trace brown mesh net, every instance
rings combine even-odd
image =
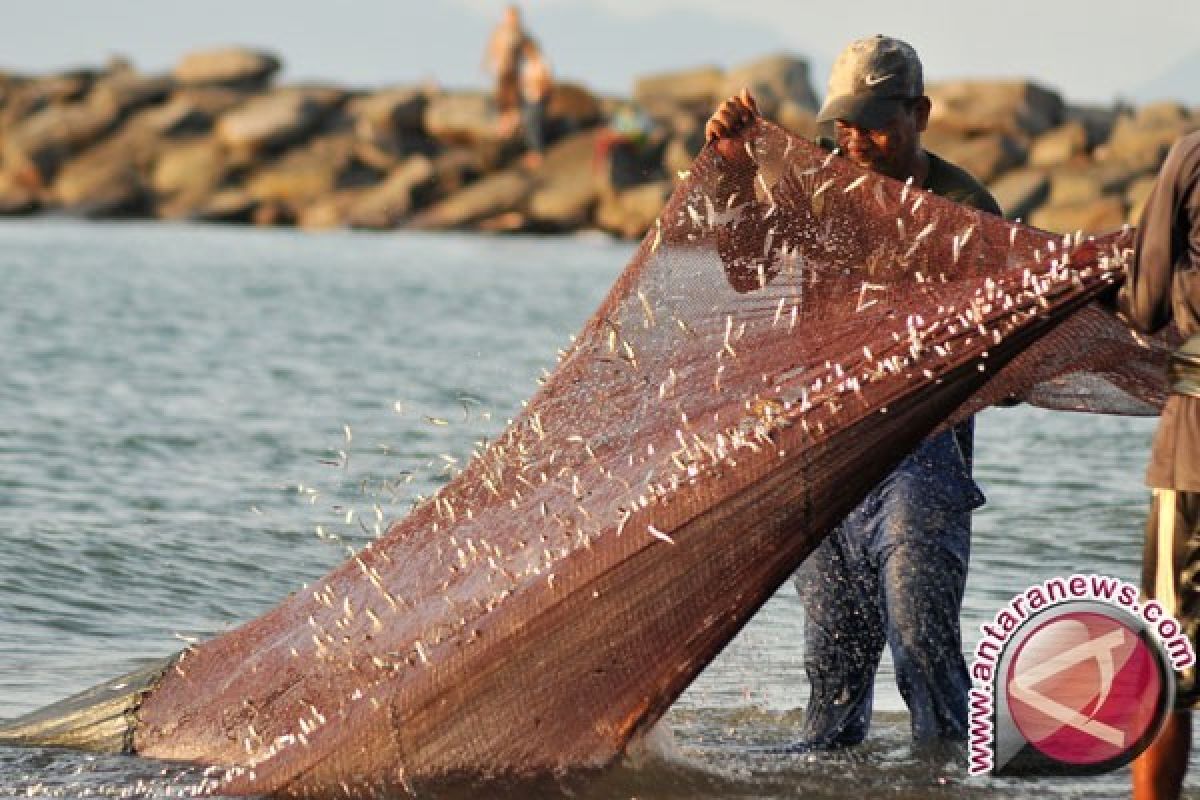
[[[1051,408],[1150,413],[1162,402],[1158,344],[1137,342],[1114,318],[1087,303],[1119,273],[1129,238],[1118,235],[1089,240],[1050,235],[971,210],[857,168],[765,122],[746,135],[747,167],[733,170],[705,150],[622,276],[528,409],[454,480],[366,550],[262,617],[187,654],[142,708],[136,746],[143,755],[241,765],[222,777],[220,791],[300,794],[401,788],[440,778],[517,775],[605,765],[660,715],[783,582],[833,525],[921,439],[946,421],[1015,395]]]

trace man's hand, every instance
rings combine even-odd
[[[705,127],[706,140],[716,142],[716,146],[721,155],[727,157],[735,156],[742,149],[733,140],[737,138],[760,117],[756,102],[748,89],[743,88],[740,94],[731,97],[722,103],[709,119]]]

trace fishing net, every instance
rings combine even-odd
[[[461,474],[371,545],[261,618],[186,653],[142,705],[135,749],[145,755],[237,766],[213,775],[212,787],[223,793],[360,794],[409,788],[435,779],[516,776],[606,765],[657,719],[846,513],[924,437],[942,425],[996,402],[1021,399],[1051,408],[1150,414],[1162,403],[1161,344],[1139,340],[1089,300],[1110,288],[1128,253],[1129,236],[1061,237],[1014,224],[862,170],[762,121],[745,135],[746,158],[723,164],[710,147],[701,154],[620,278],[526,410],[498,438],[477,450]]]

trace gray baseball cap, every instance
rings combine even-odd
[[[886,125],[905,101],[922,96],[924,92],[922,64],[914,49],[906,42],[879,34],[852,42],[838,56],[831,71],[826,99],[817,117],[818,123],[841,119],[867,128],[878,128]]]

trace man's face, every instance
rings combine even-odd
[[[928,120],[929,102],[927,98],[918,98],[901,104],[890,121],[878,128],[866,128],[845,120],[836,120],[836,137],[838,146],[847,158],[860,166],[903,181],[912,174],[920,148],[920,134],[925,128]]]

